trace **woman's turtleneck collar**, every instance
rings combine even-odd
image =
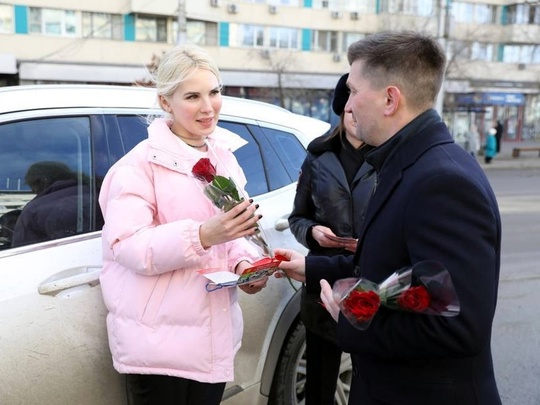
[[[433,109],[429,109],[419,115],[406,125],[393,136],[381,145],[375,148],[365,155],[365,160],[374,167],[377,172],[380,172],[385,162],[389,161],[398,149],[400,145],[408,139],[412,135],[420,131],[425,127],[442,121],[437,111]]]

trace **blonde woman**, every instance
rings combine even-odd
[[[119,372],[126,375],[128,402],[135,405],[149,404],[220,404],[226,381],[232,381],[234,376],[233,361],[241,342],[243,324],[236,288],[226,288],[209,293],[205,288],[207,281],[200,271],[227,270],[241,274],[260,254],[244,237],[254,234],[260,215],[255,214],[256,206],[248,199],[226,213],[218,210],[204,194],[198,180],[191,173],[193,166],[202,158],[208,158],[222,175],[232,175],[243,190],[245,177],[232,152],[226,147],[225,130],[215,131],[222,103],[221,80],[217,66],[203,50],[194,46],[178,46],[167,53],[159,65],[155,79],[159,104],[170,117],[153,120],[148,129],[148,137],[114,165],[105,177],[100,195],[100,203],[105,219],[103,231],[103,251],[104,263],[101,279],[103,297],[108,311],[107,326],[114,367]],[[266,279],[240,288],[254,294],[264,288]]]

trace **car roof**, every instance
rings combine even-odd
[[[128,86],[90,85],[69,85],[58,84],[54,85],[31,85],[11,86],[0,88],[0,115],[24,111],[65,108],[83,108],[87,107],[106,108],[160,109],[157,100],[155,88]],[[223,96],[224,100],[221,115],[250,119],[262,122],[267,122],[297,129],[308,135],[318,136],[328,131],[330,124],[317,119],[293,113],[283,108],[267,103],[251,100],[227,96]]]

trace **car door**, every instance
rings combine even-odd
[[[105,313],[98,284],[98,276],[101,269],[101,242],[99,230],[102,222],[97,205],[97,183],[94,175],[93,150],[90,115],[67,115],[60,111],[50,111],[40,116],[39,112],[3,115],[0,122],[0,217],[12,216],[21,210],[14,229],[2,229],[4,234],[0,257],[0,404],[29,404],[46,403],[92,405],[124,403],[124,396],[119,375],[113,370],[108,349],[104,320]],[[37,178],[31,172],[37,165],[44,176]],[[19,223],[22,217],[27,218],[22,229]],[[44,184],[47,189],[41,190],[36,184]]]

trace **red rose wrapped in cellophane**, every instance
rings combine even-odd
[[[231,176],[227,177],[221,175],[217,175],[216,167],[212,164],[209,158],[202,158],[192,167],[192,174],[204,184],[203,189],[204,194],[213,202],[215,206],[227,212],[235,206],[246,199],[240,192]],[[271,249],[262,234],[263,228],[259,226],[256,234],[246,238],[258,246],[262,251],[265,256],[271,256]]]
[[[363,330],[367,328],[381,305],[391,309],[429,315],[454,316],[458,314],[460,309],[459,302],[449,272],[439,263],[435,261],[424,261],[397,271],[381,283],[377,284],[362,278],[348,278],[336,281],[333,287],[333,293],[342,313],[353,326]]]

